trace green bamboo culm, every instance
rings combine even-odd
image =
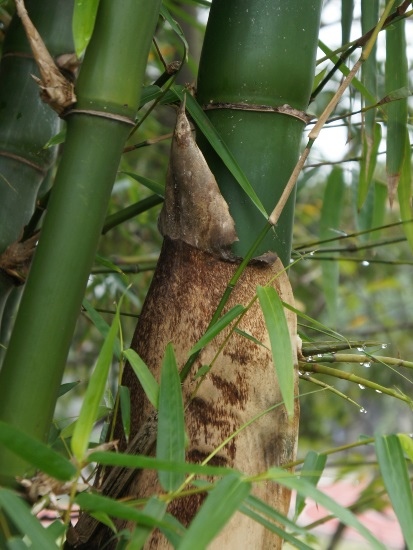
[[[267,107],[278,107],[287,105],[304,112],[308,105],[315,71],[315,59],[322,0],[293,0],[286,2],[282,0],[232,0],[220,1],[214,0],[212,4],[199,67],[197,91],[197,100],[204,107],[211,121],[247,176],[268,213],[274,208],[297,161],[305,122],[297,118],[284,114],[239,109],[246,104]],[[234,254],[244,257],[266,221],[206,142],[199,135],[199,142],[234,219],[239,240],[233,247]],[[291,196],[276,227],[269,232],[256,251],[256,255],[275,250],[284,264],[289,264],[295,196]]]
[[[37,194],[47,172],[55,161],[57,148],[42,148],[48,140],[59,131],[61,122],[57,114],[41,101],[38,87],[31,75],[40,76],[19,17],[16,14],[12,20],[5,39],[0,66],[0,217],[1,222],[0,243],[0,256],[7,247],[21,238],[24,227],[28,222],[34,210]],[[28,0],[26,6],[29,14],[52,56],[56,57],[73,52],[73,43],[70,24],[73,10],[73,0]],[[2,322],[3,310],[11,291],[20,284],[19,280],[2,269],[0,260],[0,325],[2,329],[0,343],[5,344],[3,337],[7,332],[7,323]]]
[[[122,151],[137,112],[147,58],[160,7],[160,0],[148,3],[144,0],[101,0],[91,41],[87,49],[76,88],[77,102],[73,111],[67,117],[67,135],[64,150],[49,203],[41,235],[0,376],[0,418],[42,440],[46,440],[64,367],[87,281],[90,272]],[[0,448],[0,476],[4,479],[24,474],[28,466]]]

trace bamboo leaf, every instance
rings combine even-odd
[[[0,443],[19,456],[36,468],[50,476],[61,481],[69,481],[75,476],[77,471],[74,465],[70,461],[47,446],[43,443],[25,433],[16,427],[0,421]]]
[[[99,0],[77,0],[74,4],[74,9],[72,27],[75,50],[77,57],[80,58],[84,52],[92,36],[99,4]]]
[[[278,483],[296,491],[305,497],[312,498],[315,502],[328,510],[338,519],[347,526],[352,527],[366,539],[371,545],[372,550],[386,550],[385,546],[378,540],[373,535],[357,518],[352,512],[340,505],[334,500],[322,492],[309,482],[302,478],[298,478],[290,474],[283,470],[276,468],[272,468],[266,473],[269,477]]]
[[[74,421],[64,427],[61,431],[59,435],[60,439],[67,439],[71,437],[74,431],[75,426],[77,421]],[[108,417],[112,410],[113,409],[106,406],[100,406],[97,413],[96,422],[98,422]]]
[[[319,237],[321,241],[326,240],[335,235],[334,229],[337,229],[340,223],[343,202],[344,188],[343,171],[339,168],[334,168],[328,177],[324,195],[320,223]],[[323,289],[329,315],[330,321],[335,327],[337,320],[338,285],[339,279],[339,262],[322,262],[322,275]]]
[[[294,521],[285,516],[277,510],[258,498],[252,495],[248,495],[240,509],[243,513],[246,508],[256,513],[261,517],[266,517],[273,523],[290,528],[294,533],[304,535],[304,536],[308,535],[308,531],[306,528],[299,525]]]
[[[178,547],[178,550],[192,550],[195,548],[207,548],[208,545],[222,529],[241,504],[243,500],[247,497],[251,489],[250,483],[244,481],[237,475],[230,475],[219,481],[214,489],[208,494],[207,498],[192,522]]]
[[[196,464],[185,462],[175,462],[141,455],[137,455],[100,451],[96,451],[88,455],[87,459],[89,463],[95,462],[103,465],[112,466],[118,466],[136,469],[146,469],[163,470],[173,472],[188,473],[212,476],[222,476],[229,475],[235,471],[230,468],[206,465]]]
[[[314,451],[309,451],[306,456],[299,476],[304,478],[315,486],[317,485],[325,466],[327,459],[327,455],[318,453]],[[305,505],[305,498],[302,494],[297,494],[295,509],[294,520],[295,522],[304,509]]]
[[[341,0],[341,7],[342,15],[341,19],[342,35],[342,46],[350,41],[351,28],[353,19],[354,0]]]
[[[66,136],[66,127],[64,127],[62,131],[53,136],[47,141],[43,147],[43,149],[47,149],[65,142]]]
[[[71,448],[74,455],[79,462],[83,460],[88,447],[91,433],[98,414],[99,406],[104,394],[106,384],[114,352],[119,326],[120,309],[123,298],[122,296],[117,307],[113,322],[106,337],[100,353],[94,370],[91,376],[82,405],[79,416],[74,429],[71,441]]]
[[[408,111],[407,108],[407,99],[402,99],[389,103],[386,107],[387,119],[386,166],[389,197],[390,204],[392,204],[398,185],[405,155],[405,143],[407,128]],[[406,47],[405,30],[404,20],[397,23],[386,31],[386,52],[385,77],[386,91],[389,93],[397,89],[403,88],[408,86],[408,77]]]
[[[54,536],[45,529],[40,522],[32,514],[30,509],[24,501],[12,491],[0,488],[0,508],[5,512],[12,522],[19,530],[24,535],[31,541],[33,548],[45,550],[57,550],[58,547],[55,542]]]
[[[128,284],[128,278],[124,272],[115,264],[110,260],[96,253],[95,257],[95,261],[97,264],[107,268],[114,272],[119,274],[121,277],[124,283]]]
[[[278,525],[268,520],[249,508],[244,504],[242,504],[239,509],[243,513],[252,519],[256,522],[261,524],[268,530],[276,534],[283,540],[290,543],[294,547],[300,550],[312,550],[312,548],[303,542],[298,539],[294,536]],[[305,534],[308,536],[308,533]]]
[[[267,220],[268,216],[265,209],[250,183],[230,151],[195,99],[190,94],[186,94],[186,107],[198,127],[214,149],[249,198]],[[182,102],[184,95],[183,89],[175,86],[174,91]]]
[[[153,375],[145,363],[133,349],[128,349],[123,351],[123,354],[129,362],[139,381],[147,397],[154,407],[158,410],[159,398],[159,386]]]
[[[280,389],[287,412],[288,416],[292,417],[294,413],[294,366],[290,336],[288,327],[284,312],[284,308],[276,290],[272,287],[265,287],[257,286],[257,294],[263,313],[270,340],[273,359]]]
[[[363,135],[363,152],[360,167],[360,177],[358,191],[357,205],[359,210],[361,209],[366,199],[374,173],[376,165],[378,152],[381,141],[382,133],[380,124],[375,123],[372,131],[368,130],[367,121],[367,115]]]
[[[140,550],[144,545],[152,530],[152,528],[145,526],[137,526],[132,533],[128,546],[128,550]],[[153,518],[158,521],[160,521],[164,518],[166,511],[167,503],[161,501],[156,498],[152,497],[147,503],[143,509],[143,513]]]
[[[164,185],[158,183],[152,180],[138,174],[128,171],[120,172],[126,175],[137,181],[159,196],[163,198],[165,193],[165,189]]]
[[[412,219],[413,215],[411,204],[412,195],[411,186],[412,180],[411,157],[411,152],[408,131],[405,132],[404,151],[404,155],[398,189],[398,195],[400,210],[400,216],[402,221],[407,221]],[[403,229],[410,247],[413,251],[413,224],[409,223],[403,223]]]
[[[240,328],[235,328],[234,332],[247,339],[253,342],[257,345],[261,346],[267,349],[270,349],[261,342],[250,334],[244,331],[239,329]]]
[[[110,330],[110,327],[100,314],[96,311],[88,300],[84,298],[82,303],[82,307],[86,310],[93,323],[103,337],[106,338]],[[120,349],[120,342],[116,337],[114,348],[114,354],[117,359],[119,359],[121,354]]]
[[[183,32],[181,28],[178,24],[172,17],[170,13],[166,7],[164,3],[163,3],[160,9],[160,13],[163,18],[168,22],[172,29],[177,35],[182,42],[184,46],[185,53],[184,57],[184,61],[187,62],[188,60],[188,55],[189,47],[187,41]]]
[[[153,528],[157,527],[158,528],[164,527],[175,531],[175,525],[166,521],[167,520],[160,521],[138,510],[132,505],[128,505],[105,496],[85,492],[76,496],[75,501],[81,508],[90,513],[105,513],[110,516],[131,521]]]
[[[120,400],[121,412],[122,424],[125,436],[127,443],[129,440],[131,420],[131,404],[129,387],[120,385],[119,390],[119,396]]]
[[[400,443],[402,448],[405,453],[409,458],[412,463],[413,461],[413,441],[411,437],[409,435],[405,434],[397,434]]]
[[[70,391],[79,384],[79,381],[73,381],[75,382],[65,383],[60,386],[58,397],[60,397],[64,395]]]
[[[192,355],[207,345],[218,334],[223,330],[237,317],[242,314],[246,310],[243,306],[238,304],[232,308],[219,319],[214,325],[210,327],[197,343],[193,346],[189,352],[189,355]]]
[[[175,356],[172,344],[168,344],[166,348],[162,366],[159,396],[159,409],[158,432],[156,452],[156,457],[161,460],[166,460],[178,462],[185,462],[185,433],[184,414],[181,384]],[[176,490],[182,483],[185,477],[183,474],[177,471],[164,471],[160,470],[158,475],[160,483],[164,490],[169,491]]]
[[[377,437],[375,443],[377,456],[384,483],[396,515],[409,550],[413,550],[413,496],[410,481],[402,448],[399,437],[393,434],[393,435]]]

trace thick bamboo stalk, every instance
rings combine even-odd
[[[197,92],[198,102],[207,108],[207,114],[249,179],[267,211],[271,211],[277,202],[298,158],[304,122],[294,116],[266,111],[265,108],[289,106],[302,112],[307,107],[313,82],[321,4],[321,0],[299,1],[229,0],[225,2],[213,2],[210,13],[200,62]],[[265,221],[223,164],[199,135],[199,143],[213,172],[234,219],[239,240],[233,247],[235,253],[243,257]],[[276,250],[285,266],[289,262],[295,197],[291,196],[276,228],[270,232],[256,255]]]
[[[147,57],[159,10],[159,0],[148,5],[144,0],[124,0],[115,3],[110,0],[101,0],[99,7],[94,34],[87,50],[76,90],[78,101],[76,107],[67,117],[67,135],[64,154],[56,178],[41,236],[0,377],[0,417],[39,438],[46,439],[70,343],[98,242],[119,160],[127,137],[137,112]],[[2,451],[0,455],[0,472],[3,477],[25,473],[25,465]]]
[[[1,222],[0,243],[0,256],[7,247],[21,238],[24,227],[28,222],[34,210],[37,193],[46,173],[56,158],[57,148],[43,149],[44,144],[59,131],[61,121],[55,112],[42,102],[37,85],[31,75],[38,75],[38,70],[20,20],[17,14],[12,20],[5,39],[0,67],[0,173],[0,218]],[[26,3],[28,11],[44,40],[52,56],[56,57],[73,52],[71,25],[73,1],[57,0],[44,0],[40,2],[30,0]],[[24,280],[26,266],[17,264],[4,266],[0,257],[0,318],[9,293]]]

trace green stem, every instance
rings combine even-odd
[[[76,321],[80,311],[84,292],[97,247],[120,158],[131,126],[127,121],[135,117],[138,109],[143,77],[152,36],[159,12],[160,1],[152,2],[150,6],[143,0],[125,0],[116,3],[109,0],[101,0],[93,36],[86,53],[77,88],[78,104],[68,119],[64,156],[60,164],[53,192],[50,199],[42,233],[0,377],[0,418],[43,440],[47,437],[58,391]],[[28,466],[2,450],[0,454],[0,476],[7,477],[24,474]]]

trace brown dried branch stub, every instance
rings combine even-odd
[[[13,282],[14,286],[20,286],[25,282],[36,246],[39,237],[37,232],[35,235],[24,241],[19,240],[9,245],[7,249],[0,255],[0,271],[3,271]]]
[[[237,238],[234,222],[229,212],[228,206],[221,194],[216,181],[202,153],[198,147],[193,136],[191,127],[185,113],[185,101],[178,112],[177,121],[171,147],[171,152],[166,185],[165,202],[159,218],[159,228],[163,236],[167,236],[173,240],[181,240],[196,248],[213,254],[223,259],[231,259],[230,247]]]
[[[76,102],[73,83],[69,81],[62,75],[48,51],[41,37],[31,21],[26,10],[23,0],[16,0],[16,8],[25,30],[32,52],[40,73],[40,79],[32,75],[34,79],[40,87],[42,100],[60,115],[72,105]]]

